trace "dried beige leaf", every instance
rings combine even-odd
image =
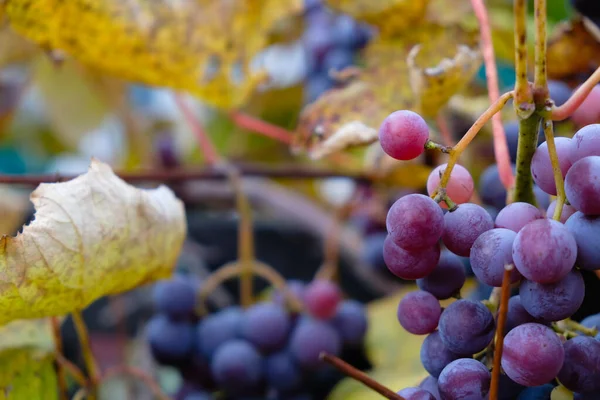
[[[15,237],[3,237],[0,242],[0,324],[13,320],[65,314],[77,309],[81,309],[100,297],[126,291],[142,284],[166,277],[171,274],[183,243],[186,231],[185,213],[182,202],[166,187],[149,190],[137,189],[118,178],[106,164],[93,160],[88,172],[68,182],[41,185],[30,195],[36,210],[36,219]]]
[[[357,146],[370,144],[378,140],[378,131],[370,127],[359,121],[353,121],[343,125],[336,131],[322,142],[309,153],[311,158],[318,159],[347,148]]]

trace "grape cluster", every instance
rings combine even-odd
[[[154,300],[157,313],[147,325],[147,337],[152,354],[159,363],[178,368],[185,383],[177,395],[180,400],[202,400],[213,399],[216,393],[223,394],[225,399],[285,399],[304,400],[313,398],[307,390],[307,381],[324,366],[319,357],[322,351],[338,356],[344,348],[354,348],[362,344],[367,328],[366,312],[361,304],[353,300],[343,300],[338,286],[330,281],[316,280],[307,285],[298,281],[290,281],[288,287],[291,293],[304,304],[306,313],[299,314],[287,310],[285,296],[276,291],[271,300],[254,304],[246,309],[236,306],[226,308],[201,318],[196,317],[195,312],[199,286],[186,277],[176,275],[174,279],[159,282],[154,289]]]
[[[508,306],[499,394],[501,399],[549,399],[555,378],[582,398],[600,398],[600,340],[583,334],[566,340],[552,329],[576,312],[583,302],[585,288],[580,269],[600,270],[600,123],[581,128],[573,138],[556,138],[555,143],[568,202],[559,221],[551,219],[557,203],[548,200],[557,193],[547,142],[540,143],[531,161],[531,174],[537,186],[537,194],[544,209],[520,202],[505,205],[506,192],[499,182],[497,168],[484,171],[481,186],[485,187],[483,200],[500,209],[494,217],[483,207],[469,202],[474,192],[473,180],[466,169],[458,165],[452,170],[445,191],[437,193],[445,166],[441,165],[432,172],[427,183],[428,195],[412,194],[401,197],[389,209],[386,222],[387,232],[383,254],[387,267],[400,278],[416,280],[419,290],[407,294],[399,303],[397,316],[402,328],[415,335],[426,335],[420,353],[422,365],[430,375],[419,387],[399,391],[408,398],[419,392],[419,399],[485,399],[489,393],[491,381],[491,362],[487,351],[496,334],[497,322],[492,308],[483,302],[460,298],[460,291],[465,281],[465,270],[460,257],[468,257],[472,271],[479,281],[492,287],[501,287],[506,273],[512,283],[520,282],[519,294],[511,297]],[[413,159],[423,152],[429,137],[428,126],[419,115],[410,111],[396,111],[386,118],[379,131],[382,148],[391,157],[401,160]],[[593,316],[582,325],[600,328],[600,316]],[[458,298],[444,309],[439,302],[452,297]]]
[[[371,35],[367,27],[358,23],[348,15],[334,15],[318,1],[309,1],[306,7],[307,11],[305,19],[305,31],[303,37],[303,42],[308,60],[307,75],[305,90],[307,103],[315,100],[324,92],[333,87],[334,82],[329,74],[331,70],[338,71],[355,64],[355,54],[365,46]]]

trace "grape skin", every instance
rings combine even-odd
[[[448,400],[475,400],[482,399],[488,394],[490,386],[491,378],[490,373],[484,365],[478,361],[471,359],[458,359],[446,366],[440,375],[438,382],[439,391],[443,399]]]
[[[536,184],[545,192],[552,195],[557,195],[556,188],[547,142],[543,142],[536,150],[531,161],[531,173]],[[555,140],[555,146],[563,179],[571,166],[570,156],[571,144],[571,138],[557,137]]]
[[[576,163],[579,160],[588,156],[600,156],[600,124],[593,124],[585,126],[575,133],[571,141],[570,152],[570,160],[572,164]]]
[[[502,368],[513,381],[525,386],[539,386],[549,382],[556,377],[563,364],[564,354],[562,343],[556,334],[549,328],[543,325],[534,323],[527,323],[516,327],[507,334],[504,340],[504,349],[501,361]]]
[[[216,381],[221,388],[227,388],[230,392],[245,391],[258,385],[263,377],[263,359],[255,348],[245,341],[241,340],[233,340],[225,343],[217,349],[211,363],[211,370]]]
[[[457,163],[451,171],[449,180],[446,187],[446,193],[454,203],[461,204],[468,202],[472,195],[474,190],[474,183],[470,173],[467,169]],[[447,168],[447,164],[443,164],[433,169],[429,176],[426,185],[429,196],[431,196],[437,189],[441,180],[441,176]],[[439,202],[442,207],[447,208],[446,202]]]
[[[262,352],[272,352],[280,349],[285,345],[291,325],[289,316],[284,308],[272,303],[258,303],[245,310],[241,320],[240,329],[242,337],[247,340]]]
[[[356,346],[360,345],[363,341],[368,328],[367,314],[364,306],[356,300],[345,300],[339,306],[336,314],[333,318],[332,323],[340,335],[343,343],[347,345]]]
[[[388,212],[386,220],[386,226],[389,234],[398,245],[404,249],[412,251],[427,248],[436,244],[442,236],[444,225],[444,216],[440,207],[430,198],[424,195],[418,194],[409,194],[401,198],[394,203]]]
[[[306,287],[304,295],[304,302],[307,310],[313,317],[321,319],[328,319],[335,315],[342,296],[339,287],[334,283],[327,280],[320,279],[312,282]]]
[[[567,198],[572,206],[579,211],[587,215],[600,215],[600,202],[597,201],[600,196],[600,156],[591,156],[580,159],[573,165],[567,174],[565,181],[565,189]]]
[[[194,336],[193,327],[191,323],[184,321],[176,321],[170,320],[164,315],[160,314],[153,317],[149,322],[146,329],[148,342],[154,356],[160,363],[171,364],[179,362],[188,358],[194,346]]]
[[[503,208],[506,204],[507,192],[500,180],[498,168],[496,164],[492,164],[483,171],[479,179],[479,192],[483,202],[499,209]],[[514,174],[516,168],[513,163],[511,166]]]
[[[564,204],[561,213],[560,220],[564,225],[571,215],[578,211],[575,208],[568,204]],[[546,214],[547,218],[553,218],[553,216],[555,211],[557,200],[553,200],[547,209],[547,210]]]
[[[496,218],[495,224],[496,228],[502,228],[509,229],[517,233],[526,225],[534,220],[544,218],[542,211],[528,203],[520,202],[516,202],[508,205],[501,210]]]
[[[573,267],[577,256],[577,246],[572,234],[559,222],[547,218],[534,221],[526,225],[516,236],[512,249],[514,263],[519,272],[527,279],[540,283],[552,283],[557,282],[566,276]]]
[[[444,368],[451,362],[457,359],[461,358],[461,356],[450,351],[447,348],[443,343],[440,336],[439,331],[434,331],[426,337],[421,346],[420,355],[421,362],[426,371],[433,377],[437,379]]]
[[[513,263],[513,256],[512,252],[514,241],[517,236],[517,234],[511,230],[502,228],[496,228],[481,234],[474,244],[471,250],[470,261],[474,273],[480,281],[488,285],[496,287],[502,286],[502,282],[505,266]],[[511,273],[511,283],[517,282],[521,277],[518,270],[514,269]]]
[[[573,270],[564,278],[560,281],[552,284],[541,284],[530,281],[525,281],[521,284],[520,293],[522,304],[529,314],[536,318],[542,319],[546,321],[558,321],[569,317],[577,311],[583,302],[585,290],[583,278],[579,271]]]
[[[416,158],[424,152],[424,146],[429,137],[429,128],[423,118],[418,114],[408,110],[398,110],[386,117],[379,129],[379,139],[382,148],[389,156],[398,160],[410,160]]]
[[[557,377],[564,386],[573,391],[586,393],[600,391],[600,342],[591,337],[583,336],[577,336],[567,341],[564,345],[565,358],[562,368]]]
[[[527,323],[535,322],[544,324],[538,319],[529,314],[522,304],[521,298],[520,294],[509,298],[507,317],[505,325],[505,333],[509,332],[509,331],[517,326]]]
[[[406,400],[435,400],[435,397],[429,392],[420,388],[411,387],[400,390],[398,393],[401,396]]]
[[[298,389],[302,382],[302,374],[300,370],[296,365],[292,357],[288,352],[283,351],[278,353],[273,354],[266,359],[265,366],[265,375],[268,385],[276,390],[287,391]]]
[[[458,354],[474,354],[484,349],[491,341],[494,335],[495,329],[495,321],[490,311],[482,303],[470,300],[458,300],[446,308],[441,315],[439,323],[439,330],[442,341],[451,352]]]
[[[447,250],[441,252],[438,264],[432,272],[423,278],[417,280],[418,288],[434,295],[437,299],[442,300],[447,299],[458,293],[464,284],[466,279],[464,266],[460,258]]]
[[[325,322],[308,318],[303,318],[294,330],[290,338],[289,347],[291,354],[301,367],[309,369],[315,369],[323,364],[318,357],[322,351],[334,355],[339,355],[341,348],[341,340],[335,329]]]
[[[441,307],[438,300],[434,296],[427,292],[419,290],[407,294],[399,303],[397,314],[398,319],[402,327],[412,334],[419,335],[427,334],[433,332],[437,327],[441,312]]]
[[[153,301],[158,312],[163,313],[174,319],[184,319],[193,316],[196,303],[196,287],[190,279],[177,274],[173,279],[157,282],[153,291]]]
[[[419,387],[426,390],[432,394],[436,400],[441,400],[441,396],[439,392],[437,379],[431,376],[427,376],[419,385]]]
[[[405,250],[395,243],[389,235],[384,244],[383,253],[386,264],[389,270],[395,275],[403,279],[408,279],[412,280],[422,278],[430,274],[436,266],[440,257],[440,248],[438,244],[423,250],[412,252]]]
[[[600,104],[600,86],[596,85],[585,99],[581,105],[577,108],[571,116],[571,118],[576,125],[580,127],[590,125],[595,123],[600,122],[600,107],[597,105]]]
[[[459,206],[456,210],[448,212],[444,216],[444,231],[442,237],[442,241],[451,252],[460,256],[469,257],[474,241],[483,233],[493,228],[494,223],[487,211],[478,205],[471,203],[466,203]]]
[[[596,239],[600,236],[600,217],[587,216],[580,212],[575,212],[567,221],[565,225],[574,237],[577,244],[577,265],[581,268],[587,270],[596,270],[600,269],[600,241]]]
[[[199,345],[198,349],[203,356],[209,359],[213,356],[214,352],[223,344],[239,337],[242,317],[242,310],[238,307],[231,307],[206,317],[197,325],[196,335],[197,341]]]

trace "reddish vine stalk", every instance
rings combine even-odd
[[[497,321],[492,374],[490,392],[490,400],[498,400],[499,383],[501,367],[501,360],[503,348],[504,332],[508,311],[508,303],[510,296],[510,286],[511,274],[514,268],[512,264],[505,266],[502,283],[500,302]]]

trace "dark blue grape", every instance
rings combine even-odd
[[[354,57],[351,51],[341,48],[337,48],[328,52],[325,56],[323,60],[323,69],[325,72],[336,71],[340,71],[354,64]]]
[[[190,278],[177,275],[170,280],[160,281],[154,286],[153,295],[153,299],[156,309],[160,312],[174,319],[179,319],[191,317],[194,313],[196,302],[197,289],[193,282]]]
[[[333,87],[333,82],[327,73],[318,73],[310,77],[306,83],[305,90],[305,98],[307,103],[314,102],[322,94]]]
[[[348,345],[357,346],[363,342],[368,326],[367,314],[364,306],[356,300],[345,300],[339,305],[335,315],[333,318],[332,323],[338,332],[344,344]]]
[[[242,310],[238,307],[230,307],[207,317],[198,324],[196,336],[198,341],[198,349],[203,356],[210,359],[219,346],[228,341],[235,339],[239,337],[242,317]]]
[[[493,164],[484,170],[479,179],[479,193],[484,203],[488,205],[496,207],[498,209],[502,209],[506,204],[506,199],[507,193],[500,179],[497,165]],[[513,165],[513,171],[515,170],[515,166]]]
[[[168,365],[178,363],[185,360],[190,356],[194,346],[194,332],[192,323],[184,321],[174,321],[169,319],[163,315],[155,315],[149,322],[147,328],[147,336],[150,348],[157,361]]]
[[[211,370],[216,381],[221,388],[225,388],[230,392],[236,393],[254,389],[259,385],[264,374],[263,359],[255,348],[247,342],[242,340],[233,340],[225,343],[216,350],[211,365]]]
[[[450,351],[459,354],[474,354],[484,349],[491,341],[495,332],[495,321],[490,311],[482,303],[470,300],[458,300],[446,308],[441,315],[439,323],[439,331],[443,342]]]
[[[544,385],[532,387],[527,388],[521,392],[517,398],[517,400],[550,400],[550,395],[554,387],[552,384],[544,384]]]
[[[321,352],[326,352],[335,355],[339,355],[341,348],[341,340],[339,335],[334,328],[330,326],[327,322],[320,321],[309,318],[302,318],[298,323],[291,336],[289,345],[291,353],[301,367],[309,369],[315,369],[323,365],[319,357]]]
[[[267,384],[274,389],[282,391],[289,391],[297,389],[302,384],[302,374],[290,353],[283,351],[269,356],[266,360],[265,371]]]
[[[360,255],[363,262],[377,271],[386,271],[387,267],[384,260],[383,253],[383,247],[387,234],[384,232],[377,232],[379,233],[372,234],[365,237]]]
[[[583,302],[585,290],[584,280],[580,272],[576,270],[572,270],[568,275],[557,283],[543,284],[526,280],[522,282],[520,289],[520,295],[522,304],[526,311],[534,317],[547,321],[558,321],[569,317],[577,311]]]
[[[451,362],[457,359],[461,358],[461,356],[450,351],[449,351],[442,341],[440,336],[439,331],[435,331],[426,337],[422,344],[420,352],[420,357],[422,365],[433,378],[438,378],[443,369]]]
[[[572,91],[570,87],[565,83],[560,81],[550,80],[548,82],[548,86],[549,94],[551,98],[554,102],[556,106],[560,106],[564,104],[572,95]]]
[[[465,270],[463,263],[459,257],[447,250],[443,250],[437,265],[433,271],[425,277],[417,280],[418,287],[422,290],[430,293],[440,300],[447,299],[459,293],[466,279]]]
[[[272,352],[280,349],[285,345],[291,324],[289,316],[285,309],[281,306],[271,303],[258,303],[247,309],[243,314],[240,327],[241,336],[248,341],[262,352]]]

